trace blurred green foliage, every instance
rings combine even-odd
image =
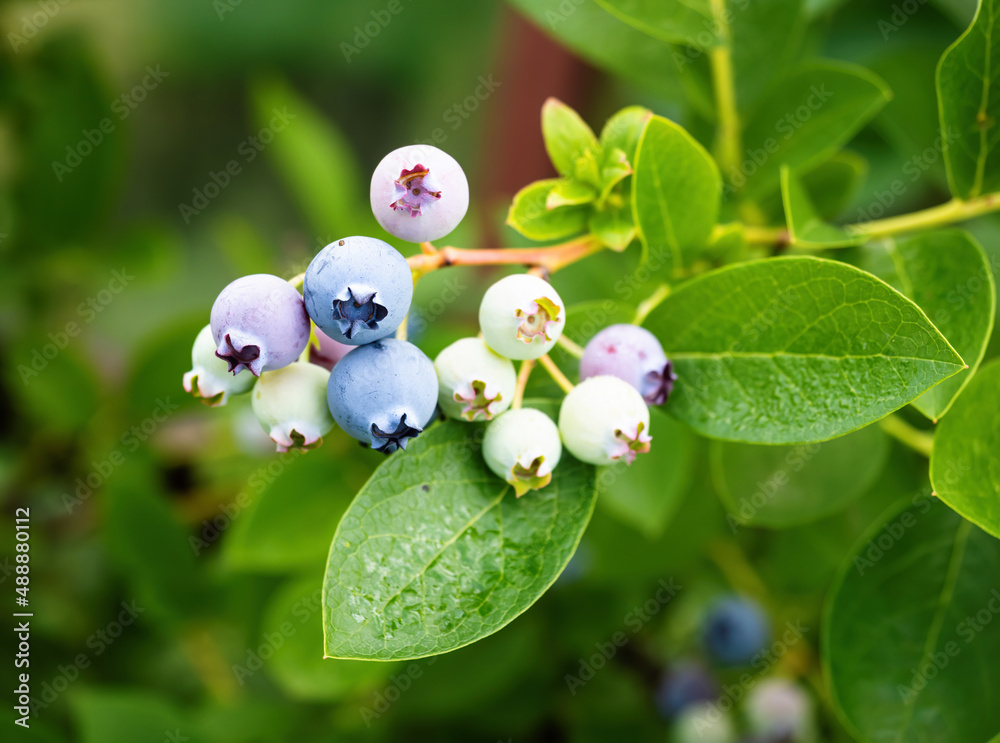
[[[0,14],[0,369],[0,529],[12,536],[14,508],[31,508],[32,688],[44,704],[18,739],[43,741],[498,740],[658,740],[667,735],[652,698],[662,667],[693,647],[682,604],[652,614],[593,681],[572,693],[564,680],[670,578],[687,587],[690,606],[724,585],[754,594],[760,587],[777,623],[793,615],[814,628],[836,569],[890,504],[924,491],[915,457],[893,444],[867,490],[834,514],[782,530],[732,525],[716,491],[735,452],[715,452],[718,482],[712,483],[707,443],[679,429],[667,477],[640,470],[606,478],[597,512],[570,569],[532,611],[493,637],[440,658],[395,665],[323,660],[318,592],[325,555],[338,518],[381,458],[333,434],[321,450],[301,458],[275,455],[242,400],[209,413],[180,390],[192,343],[217,292],[237,275],[264,271],[292,277],[334,237],[374,231],[367,203],[367,175],[386,150],[427,137],[485,75],[519,54],[506,35],[514,16],[498,2],[290,2],[81,2],[6,3]],[[905,27],[883,39],[878,23],[888,15],[881,3],[810,0],[805,52],[865,65],[885,78],[896,96],[850,144],[855,155],[821,173],[850,198],[816,205],[825,218],[855,218],[902,178],[908,186],[886,209],[895,212],[939,202],[947,192],[943,166],[935,151],[933,61],[968,23],[974,3],[941,0],[908,17]],[[604,72],[584,113],[596,129],[619,106],[635,102],[678,120],[710,147],[711,99],[704,57],[678,72],[667,48],[606,14],[595,3],[517,0],[511,4]],[[417,341],[430,356],[474,327],[477,302],[490,273],[458,268],[424,278],[416,294]],[[605,254],[563,272],[559,291],[572,303],[613,296],[612,310],[581,306],[579,317],[599,328],[640,303],[650,289],[632,254]],[[486,106],[449,133],[445,147],[481,185],[496,107]],[[808,679],[825,704],[815,631],[774,669]],[[475,205],[451,244],[475,246],[483,224],[499,229],[499,215]],[[973,226],[998,271],[1000,221],[988,217]],[[830,708],[822,708],[823,740],[849,740]],[[260,148],[277,110],[291,114],[287,126]],[[548,382],[537,375],[528,394],[544,394]],[[0,583],[13,596],[12,573],[5,566]],[[140,608],[125,626],[122,605]],[[805,188],[821,192],[819,170]],[[996,335],[986,359],[1000,351]]]

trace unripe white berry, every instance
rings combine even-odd
[[[486,292],[480,305],[479,320],[484,339],[489,347],[502,356],[517,360],[537,359],[550,351],[561,335],[565,326],[565,307],[560,296],[550,284],[542,279],[529,274],[516,274],[504,278],[492,285]]]
[[[229,364],[216,355],[216,346],[210,325],[206,325],[197,336],[192,349],[192,369],[184,374],[183,381],[184,389],[207,405],[213,406],[221,406],[226,404],[230,395],[242,394],[250,390],[257,378],[249,374],[233,375],[228,370]]]
[[[651,439],[649,432],[650,419],[648,408],[640,393],[628,383],[616,377],[606,375],[588,378],[568,393],[561,406],[559,418],[559,429],[566,447],[577,459],[598,466],[610,464],[620,460],[631,464],[637,454],[649,451]]]
[[[561,458],[561,444],[558,430],[554,422],[546,415],[538,410],[523,408],[506,412],[492,421],[487,428],[483,443],[483,454],[488,467],[497,475],[513,486],[518,498],[530,490],[542,488],[551,481],[552,473]]]
[[[327,403],[327,387],[330,373],[319,365],[297,362],[278,370],[264,373],[255,385],[252,397],[253,412],[277,446],[277,451],[284,452],[294,448],[308,449],[319,445],[323,438],[335,425]]]
[[[439,405],[442,411],[451,418],[469,421],[490,420],[507,410],[511,405],[516,387],[516,373],[513,363],[492,351],[481,338],[470,338],[459,339],[443,350],[436,358],[434,364],[439,382]]]

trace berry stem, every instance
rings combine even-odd
[[[933,434],[918,429],[907,422],[899,415],[893,414],[878,422],[884,432],[925,457],[929,459],[933,450]]]
[[[558,245],[532,248],[465,249],[446,246],[439,249],[428,243],[421,244],[421,253],[407,259],[416,279],[436,269],[451,266],[520,265],[545,269],[550,274],[602,250],[605,246],[591,234]]]
[[[288,280],[288,283],[295,288],[301,290],[304,284],[305,272],[303,272],[295,276]]]
[[[395,333],[395,339],[402,341],[408,341],[408,324],[409,314],[407,314],[402,321]]]
[[[534,368],[536,361],[528,359],[522,362],[519,371],[516,384],[515,392],[511,408],[516,410],[522,408],[526,386],[529,378]]]
[[[308,341],[305,348],[299,357],[298,361],[302,363],[308,363],[310,359],[310,355],[313,348],[314,348],[318,351],[320,348],[320,344],[316,334],[316,325],[310,320],[310,333]]]
[[[633,322],[634,325],[642,325],[652,311],[656,309],[662,302],[670,296],[672,290],[670,286],[666,284],[661,284],[648,298],[639,304]]]
[[[584,348],[580,346],[563,334],[557,339],[557,344],[563,348],[567,353],[580,360],[584,354]]]
[[[707,544],[708,554],[733,589],[738,592],[756,599],[760,603],[766,606],[773,605],[766,585],[754,569],[738,544],[734,541],[717,538]]]
[[[551,359],[548,355],[543,355],[537,360],[546,371],[565,393],[569,393],[574,389],[574,385],[562,372]]]

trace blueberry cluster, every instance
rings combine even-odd
[[[551,368],[547,354],[560,341],[566,324],[566,305],[549,282],[531,273],[506,276],[487,289],[479,310],[480,337],[463,338],[444,349],[433,362],[413,344],[394,337],[405,323],[413,297],[414,274],[405,258],[389,244],[375,237],[351,236],[330,243],[313,258],[301,280],[301,295],[293,283],[265,273],[237,279],[222,291],[213,305],[210,324],[200,332],[193,348],[193,369],[184,376],[185,389],[213,406],[226,403],[228,396],[252,391],[252,409],[280,451],[314,447],[336,425],[367,446],[387,454],[406,447],[439,413],[459,421],[487,422],[482,455],[491,470],[512,485],[518,496],[548,484],[565,448],[576,458],[594,465],[628,462],[651,447],[649,406],[664,403],[675,378],[660,343],[646,329],[618,324],[600,331],[582,351],[578,386],[563,380],[568,391],[556,422],[540,411],[520,407],[523,385],[537,359]],[[409,146],[388,154],[376,168],[371,183],[371,205],[378,222],[393,236],[411,242],[428,242],[450,233],[464,217],[469,203],[468,181],[457,161],[431,146]],[[519,376],[514,361],[523,362]]]
[[[656,692],[656,704],[661,714],[672,722],[672,739],[683,742],[754,743],[815,743],[817,736],[814,706],[811,697],[794,681],[779,674],[758,678],[759,673],[776,665],[782,649],[774,651],[771,645],[771,629],[767,615],[756,602],[738,595],[722,595],[699,612],[700,645],[707,662],[687,656],[673,662],[663,675]],[[739,717],[732,714],[735,707],[742,713]],[[737,732],[741,727],[744,732],[741,738]],[[748,667],[755,669],[752,673],[745,672]]]

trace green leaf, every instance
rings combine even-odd
[[[556,186],[550,191],[545,204],[546,208],[550,210],[563,206],[574,206],[588,204],[595,200],[598,194],[594,187],[581,181],[573,179],[560,179]]]
[[[845,564],[829,600],[823,625],[823,653],[826,673],[841,713],[857,740],[898,742],[955,741],[986,743],[1000,727],[1000,708],[994,702],[994,691],[1000,684],[1000,665],[992,661],[1000,654],[1000,623],[973,619],[985,613],[993,618],[1000,609],[1000,592],[993,586],[1000,569],[1000,543],[932,499],[918,499],[900,514],[897,506],[879,528],[862,537],[853,558]]]
[[[685,102],[696,108],[703,116],[712,117],[714,105],[708,80],[686,64],[678,64],[679,53],[676,48],[637,30],[632,26],[610,15],[594,2],[569,3],[564,0],[511,0],[512,4],[531,19],[544,33],[554,36],[578,55],[600,68],[631,82],[663,99],[678,103]]]
[[[181,734],[180,740],[186,740],[192,743],[207,743],[208,739],[194,731],[181,711],[159,695],[150,692],[118,690],[97,690],[91,688],[79,690],[73,698],[73,707],[80,731],[81,743],[106,743],[110,741],[156,741],[169,740],[171,735]]]
[[[266,461],[249,474],[246,485],[236,501],[247,500],[225,543],[227,563],[236,569],[280,572],[319,563],[327,556],[330,539],[351,500],[351,493],[364,482],[369,473],[363,462],[345,455],[344,447],[350,445],[345,438],[332,435],[326,439],[321,451],[304,453],[294,450]],[[332,494],[315,483],[338,481],[343,485]]]
[[[664,2],[660,0],[597,0],[597,4],[619,19],[648,35],[666,42],[706,48],[715,44],[717,39],[714,32],[713,16],[709,0],[684,0],[684,2]]]
[[[212,593],[206,572],[198,567],[195,549],[197,538],[188,534],[173,512],[155,477],[154,466],[140,449],[124,458],[127,447],[110,454],[103,464],[111,469],[103,495],[104,517],[104,534],[115,562],[129,579],[137,607],[148,611],[150,617],[174,626],[187,622],[210,611],[213,605]]]
[[[804,25],[803,0],[726,0],[720,3],[725,9],[731,43],[732,66],[736,85],[737,108],[742,112],[750,110],[769,87],[778,84],[788,68],[791,56],[800,42]]]
[[[870,426],[846,436],[820,443],[786,446],[761,446],[714,441],[711,449],[713,478],[720,496],[736,523],[743,525],[785,528],[812,522],[838,511],[867,491],[879,476],[889,452],[888,438],[878,426]]]
[[[455,650],[499,630],[534,603],[566,567],[589,521],[596,500],[593,468],[580,464],[565,452],[549,486],[516,499],[510,487],[487,469],[466,425],[450,422],[435,426],[416,440],[404,455],[390,457],[363,488],[344,517],[333,540],[324,585],[325,653],[327,657],[387,660],[417,658]]]
[[[601,133],[600,142],[606,153],[618,148],[624,153],[627,161],[633,164],[640,139],[647,124],[653,116],[652,112],[642,106],[630,106],[619,111],[608,120]]]
[[[994,361],[980,370],[957,399],[949,415],[942,420],[935,434],[931,465],[931,480],[937,495],[955,511],[995,536],[1000,537],[1000,426],[1000,361]]]
[[[594,211],[590,217],[589,226],[589,231],[604,244],[610,248],[617,251],[625,250],[637,236],[637,230],[633,220],[631,205],[616,207],[609,204],[603,209]]]
[[[787,166],[782,166],[781,176],[784,207],[789,234],[792,244],[801,247],[821,247],[830,248],[856,245],[865,240],[863,236],[852,235],[845,230],[828,224],[821,219],[800,179],[792,173]]]
[[[587,229],[587,223],[591,210],[586,207],[561,207],[549,210],[546,205],[550,194],[562,180],[557,178],[535,182],[522,189],[515,196],[507,217],[507,224],[529,239],[540,241],[558,240],[582,233]]]
[[[752,443],[788,444],[818,441],[842,435],[882,418],[965,367],[961,359],[917,306],[874,276],[844,264],[811,257],[789,257],[737,264],[705,274],[679,287],[647,319],[645,325],[659,337],[679,377],[666,411],[709,437]]]
[[[986,254],[974,238],[963,230],[940,230],[900,241],[888,240],[860,248],[858,266],[877,275],[916,303],[966,362],[970,367],[929,390],[912,404],[925,415],[935,421],[944,416],[955,399],[972,377],[984,357],[994,324],[996,299],[993,276]]]
[[[367,198],[362,198],[356,184],[369,182],[362,175],[351,144],[337,128],[281,80],[265,79],[254,84],[251,89],[253,108],[258,124],[269,128],[276,112],[286,112],[291,117],[284,132],[276,132],[266,151],[298,201],[313,228],[331,241],[344,234],[368,234],[377,229]]]
[[[804,172],[828,159],[853,137],[891,98],[891,92],[882,80],[864,68],[842,62],[822,61],[803,64],[762,100],[755,115],[748,121],[744,135],[747,158],[737,171],[726,174],[730,184],[738,190],[742,188],[747,198],[758,198],[778,189],[781,165],[787,165],[796,173]]]
[[[999,131],[996,120],[1000,114],[1000,90],[995,84],[996,69],[1000,69],[1000,42],[996,38],[1000,33],[1000,0],[982,0],[971,26],[942,56],[937,73],[937,78],[941,131],[949,135],[944,138],[944,152],[950,187],[956,197],[964,199],[972,198],[1000,189],[1000,153],[997,149]]]
[[[707,244],[719,214],[721,183],[715,162],[706,150],[681,127],[666,119],[654,116],[647,125],[637,148],[633,189],[634,214],[646,256],[658,254],[677,271],[689,263],[695,253]]]
[[[573,109],[555,98],[548,98],[543,106],[542,113],[542,131],[546,149],[553,164],[558,172],[565,177],[579,178],[578,161],[588,155],[597,153],[600,148],[597,138],[591,129]]]
[[[655,456],[640,456],[630,465],[621,464],[598,468],[597,474],[598,501],[605,510],[651,539],[657,538],[665,529],[679,506],[690,479],[692,464],[694,441],[691,431],[654,407],[650,411],[651,421],[650,430],[658,446]]]
[[[800,182],[808,195],[818,217],[823,220],[833,220],[840,216],[854,200],[865,183],[869,169],[868,161],[860,155],[850,150],[843,150],[807,173],[793,174]],[[785,221],[783,199],[783,191],[760,199],[759,205],[765,218],[766,223]]]
[[[398,664],[324,659],[320,651],[323,634],[322,609],[323,588],[321,580],[313,577],[293,581],[284,585],[272,598],[264,614],[261,633],[266,637],[281,637],[285,640],[273,650],[273,655],[266,666],[268,671],[289,695],[297,699],[316,701],[330,701],[361,693],[384,683],[392,673],[399,669]]]

